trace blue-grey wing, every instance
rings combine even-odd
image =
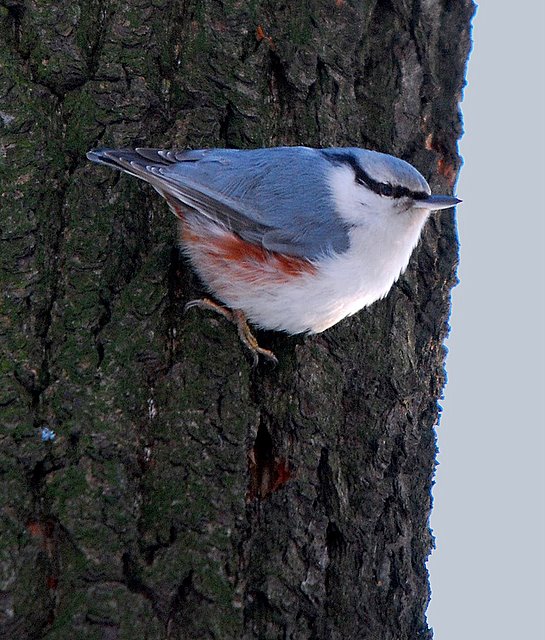
[[[202,216],[233,231],[245,240],[285,254],[312,259],[324,254],[345,251],[349,246],[348,229],[336,213],[327,175],[332,163],[318,150],[302,147],[281,147],[246,151],[240,150],[212,149],[181,151],[151,149],[121,150],[102,149],[90,152],[89,159],[118,168],[150,183],[162,194],[176,199],[191,213]]]

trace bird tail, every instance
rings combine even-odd
[[[153,183],[157,181],[157,175],[152,171],[155,168],[167,166],[176,161],[174,153],[170,151],[155,149],[140,148],[134,149],[120,149],[101,148],[92,150],[87,153],[87,158],[94,162],[117,169],[157,186]]]

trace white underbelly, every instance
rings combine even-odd
[[[186,236],[183,246],[199,274],[215,296],[230,308],[242,310],[250,322],[265,329],[284,331],[291,334],[321,332],[386,295],[407,264],[418,235],[403,243],[369,242],[364,230],[352,233],[352,245],[347,252],[326,257],[313,264],[307,263],[300,265],[292,258],[261,255],[257,249],[251,251],[256,254],[237,259],[232,247],[220,246],[229,233],[205,239]],[[230,244],[242,242],[230,234]]]
[[[317,274],[304,274],[283,284],[262,284],[258,287],[240,286],[235,281],[230,288],[225,288],[221,297],[228,306],[242,309],[252,323],[266,329],[284,331],[291,334],[307,332],[318,333],[332,326],[344,318],[357,312],[387,294],[398,274],[385,274],[382,278],[373,280],[372,284],[366,279],[361,264],[337,274],[337,269],[319,267]]]

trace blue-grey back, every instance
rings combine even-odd
[[[279,147],[267,149],[247,150],[213,149],[178,151],[151,149],[121,150],[99,149],[88,153],[91,160],[117,168],[149,182],[162,194],[179,200],[189,215],[202,216],[232,230],[249,242],[259,244],[272,251],[313,259],[325,254],[345,251],[349,245],[348,228],[337,213],[330,185],[329,174],[335,166],[324,151],[303,147]]]

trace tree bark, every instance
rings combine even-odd
[[[392,0],[317,0],[283,3],[261,0],[0,0],[0,110],[2,345],[1,425],[0,620],[3,637],[62,639],[402,639],[432,638],[424,616],[430,592],[425,562],[433,543],[428,525],[436,445],[434,432],[442,389],[450,289],[456,281],[457,241],[452,211],[434,215],[405,275],[386,299],[318,336],[294,337],[261,332],[258,340],[277,354],[280,365],[253,368],[232,326],[207,312],[182,313],[184,304],[203,290],[176,248],[176,224],[165,204],[149,187],[86,162],[85,151],[96,146],[253,147],[288,144],[362,146],[392,153],[415,164],[438,193],[452,189],[460,164],[455,144],[462,131],[458,108],[470,42],[471,0],[444,1]]]

